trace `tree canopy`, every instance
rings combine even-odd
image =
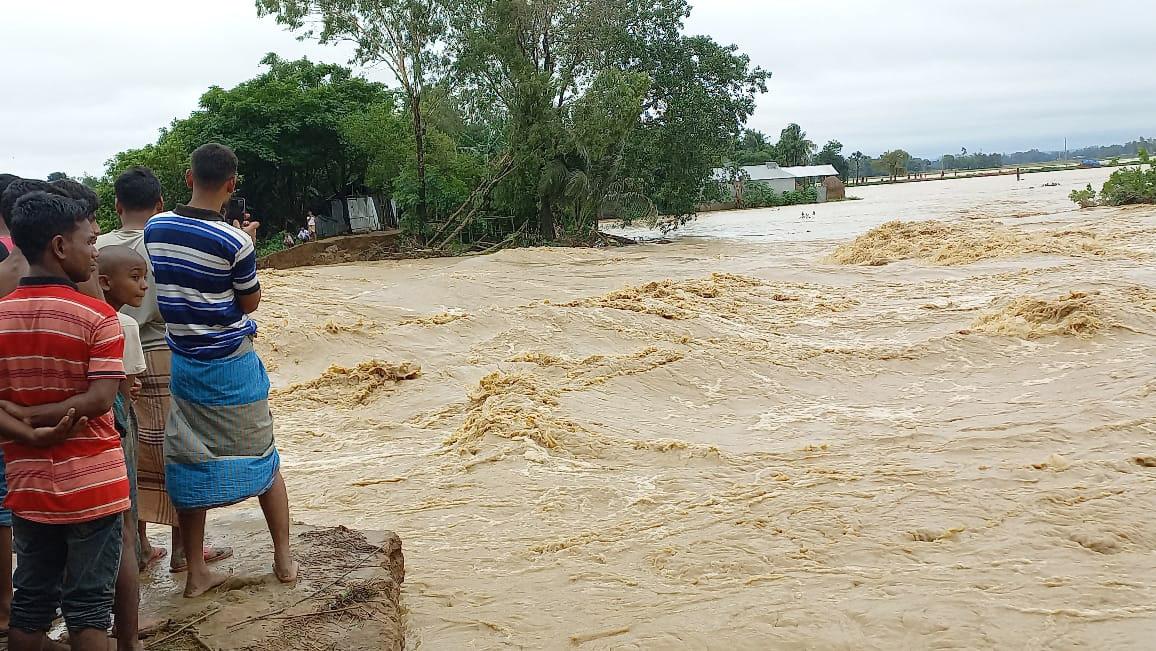
[[[263,237],[297,228],[305,210],[324,211],[329,196],[368,192],[392,196],[403,210],[403,226],[416,236],[445,242],[456,233],[518,234],[530,241],[590,238],[602,217],[656,220],[660,213],[676,221],[692,216],[711,184],[712,171],[729,157],[770,77],[734,47],[685,33],[684,22],[690,11],[688,0],[563,0],[543,3],[530,0],[254,0],[257,8],[308,39],[355,44],[354,63],[382,63],[397,77],[395,89],[363,79],[344,66],[265,57],[265,72],[232,88],[209,88],[196,111],[161,130],[156,142],[114,155],[96,186],[106,200],[105,221],[111,221],[111,183],[125,167],[144,164],[158,173],[169,205],[189,198],[183,177],[190,151],[204,142],[217,141],[235,148],[241,164],[239,191],[265,226]]]

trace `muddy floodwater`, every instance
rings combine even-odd
[[[1107,177],[1106,169],[850,189],[863,200],[809,207],[816,218],[802,221],[800,207],[703,215],[673,244],[602,250],[534,249],[455,259],[372,263],[265,273],[259,347],[275,380],[273,407],[294,517],[311,524],[397,530],[405,544],[408,647],[416,649],[1077,649],[1145,649],[1156,639],[1156,210],[1150,207],[1075,211],[1066,193]]]

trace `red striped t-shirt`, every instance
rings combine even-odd
[[[124,378],[123,357],[124,337],[116,314],[109,305],[80,293],[72,284],[60,279],[26,278],[15,291],[0,300],[0,398],[26,407],[60,402],[86,391],[91,380]],[[90,420],[85,430],[50,448],[36,448],[13,442],[4,442],[5,469],[9,490],[4,505],[25,520],[51,524],[66,524],[90,521],[130,509],[129,490],[124,456],[111,412]]]

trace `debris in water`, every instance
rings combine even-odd
[[[414,317],[403,320],[398,324],[403,326],[416,325],[426,327],[431,327],[445,325],[459,320],[468,319],[470,315],[463,313],[457,313],[445,312],[443,313]]]
[[[1090,337],[1109,326],[1107,319],[1097,302],[1095,293],[1071,292],[1051,301],[1027,297],[1018,298],[998,310],[984,314],[971,326],[971,331],[1000,336],[1016,337],[1029,340],[1052,336],[1067,336]]]
[[[1039,254],[1084,257],[1103,257],[1109,253],[1093,232],[1072,230],[1032,233],[1015,230],[996,224],[955,224],[931,220],[915,222],[892,221],[875,228],[846,244],[838,246],[827,260],[835,264],[881,266],[902,260],[913,259],[940,265],[963,265],[987,259]]]
[[[360,364],[354,369],[332,365],[319,377],[311,381],[271,391],[270,395],[274,398],[292,397],[303,398],[326,404],[348,407],[364,405],[376,394],[388,386],[402,381],[415,379],[421,376],[421,367],[413,362],[403,362],[399,364],[393,364],[377,360],[372,360]]]

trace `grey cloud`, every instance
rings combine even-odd
[[[816,142],[839,138],[848,149],[874,153],[896,146],[929,157],[966,147],[984,151],[1060,147],[1066,135],[1074,146],[1156,135],[1156,79],[1148,70],[1156,55],[1156,3],[1137,0],[1102,0],[1096,3],[1035,0],[971,0],[967,2],[829,0],[700,0],[687,28],[736,45],[775,75],[750,125],[775,134],[789,122],[799,122]],[[0,171],[42,176],[56,170],[97,173],[116,151],[153,141],[158,129],[193,110],[201,93],[210,85],[230,86],[255,75],[265,52],[345,63],[350,51],[300,41],[270,20],[257,18],[252,0],[200,0],[190,3],[162,0],[6,2],[0,29],[0,58],[6,62],[5,97],[0,98]],[[372,79],[387,80],[382,70],[367,70]]]

